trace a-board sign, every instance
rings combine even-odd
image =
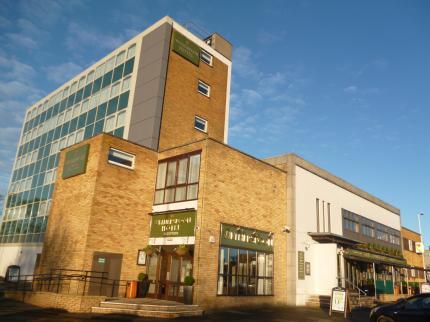
[[[330,311],[329,313],[331,317],[333,311],[334,312],[339,312],[344,313],[345,318],[347,313],[348,299],[348,294],[346,289],[340,287],[336,287],[331,290],[333,291],[332,292],[330,302]]]
[[[428,283],[425,283],[421,284],[421,293],[430,293],[430,284]]]

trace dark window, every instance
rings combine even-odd
[[[199,130],[205,132],[207,132],[207,121],[204,119],[197,116],[195,116],[194,127]]]
[[[273,254],[242,249],[238,249],[227,247],[220,247],[217,295],[242,296],[273,295]]]
[[[111,148],[110,147],[108,158],[108,162],[117,165],[132,169],[134,168],[134,164],[135,156],[131,154],[118,150]]]

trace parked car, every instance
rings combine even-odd
[[[377,306],[372,309],[370,313],[370,321],[373,322],[430,322],[430,293],[425,293],[410,297],[406,299],[401,299],[394,303]]]

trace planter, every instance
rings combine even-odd
[[[178,256],[183,256],[187,254],[188,252],[188,247],[186,247],[180,246],[175,249],[176,254],[180,255]]]
[[[187,285],[185,285],[184,288],[184,304],[189,305],[193,304],[193,286]]]
[[[150,282],[147,278],[146,280],[140,281],[138,282],[137,289],[137,297],[140,298],[144,298],[146,297],[149,290],[150,284]]]

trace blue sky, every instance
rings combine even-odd
[[[430,245],[430,80],[430,1],[179,1],[32,1],[2,0],[0,4],[0,132],[0,193],[5,194],[24,112],[28,105],[54,90],[65,81],[165,15],[169,15],[184,25],[192,23],[206,32],[219,32],[234,44],[233,76],[231,102],[230,144],[257,157],[265,157],[290,152],[294,152],[401,209],[403,225],[418,230],[416,213],[425,212],[422,223],[426,245]]]

